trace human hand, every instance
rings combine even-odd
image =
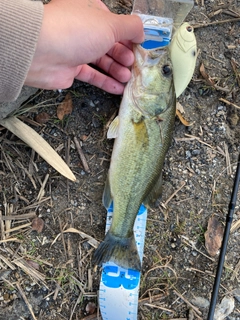
[[[50,3],[44,6],[44,14],[42,27],[33,60],[24,85],[45,89],[65,89],[72,85],[74,78],[94,85],[108,92],[116,94],[121,94],[124,89],[124,85],[130,78],[131,74],[129,68],[134,63],[134,56],[132,50],[132,43],[141,43],[144,39],[142,22],[138,16],[128,16],[112,14],[100,0],[52,0]],[[88,65],[90,63],[94,64],[105,72],[105,74],[98,71]]]

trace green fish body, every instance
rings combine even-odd
[[[135,62],[132,69],[132,77],[125,89],[118,116],[112,123],[108,132],[108,138],[115,138],[109,172],[103,195],[103,205],[108,208],[113,200],[113,217],[111,226],[104,239],[95,252],[92,263],[99,266],[110,260],[124,268],[138,270],[142,268],[136,245],[133,230],[135,220],[142,202],[147,206],[155,202],[161,194],[162,170],[166,154],[171,144],[176,108],[176,97],[172,62],[170,58],[170,48],[168,47],[158,50],[149,51],[144,49],[139,45],[134,46]]]
[[[156,52],[148,52],[140,46],[136,46],[134,52],[136,58],[132,78],[126,87],[118,116],[110,128],[109,134],[116,137],[114,145],[108,177],[103,196],[103,203],[107,209],[113,199],[114,209],[112,224],[105,238],[96,251],[94,257],[94,262],[98,265],[110,260],[122,267],[131,269],[140,270],[141,265],[136,246],[133,231],[134,222],[141,204],[147,204],[155,192],[158,194],[158,185],[166,153],[171,143],[174,124],[176,102],[172,71],[172,66],[167,49]]]

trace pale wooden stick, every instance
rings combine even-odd
[[[28,308],[30,313],[34,320],[38,320],[37,319],[34,314],[32,308],[31,304],[29,303],[27,298],[25,294],[20,285],[21,284],[17,282],[16,285],[18,290],[22,297]]]
[[[37,197],[36,200],[39,201],[42,199],[45,193],[45,190],[44,189],[48,180],[49,176],[49,174],[46,174],[46,175],[40,189]]]
[[[5,228],[4,221],[2,220],[4,220],[2,215],[2,211],[0,209],[0,224],[1,236],[1,240],[5,240]]]
[[[199,315],[202,315],[201,311],[193,305],[185,298],[178,292],[175,290],[172,291],[179,297],[191,308]]]
[[[160,306],[147,303],[144,303],[145,306],[149,306],[150,307],[159,309],[165,311],[173,313],[175,312],[171,310]]]
[[[79,155],[83,165],[84,169],[87,173],[90,173],[90,170],[85,156],[83,152],[79,142],[77,138],[75,136],[74,139],[73,139],[77,149]]]

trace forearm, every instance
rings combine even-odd
[[[1,112],[1,103],[4,102],[14,101],[18,96],[24,83],[26,77],[32,61],[40,31],[42,23],[43,13],[43,5],[41,1],[21,0],[0,0],[0,114]]]

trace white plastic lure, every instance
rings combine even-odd
[[[174,83],[175,87],[176,97],[179,97],[185,89],[189,83],[193,75],[195,67],[197,55],[197,50],[196,39],[194,33],[193,27],[187,23],[183,23],[180,27],[175,33],[172,39],[170,46],[170,55],[173,67],[173,75]]]

